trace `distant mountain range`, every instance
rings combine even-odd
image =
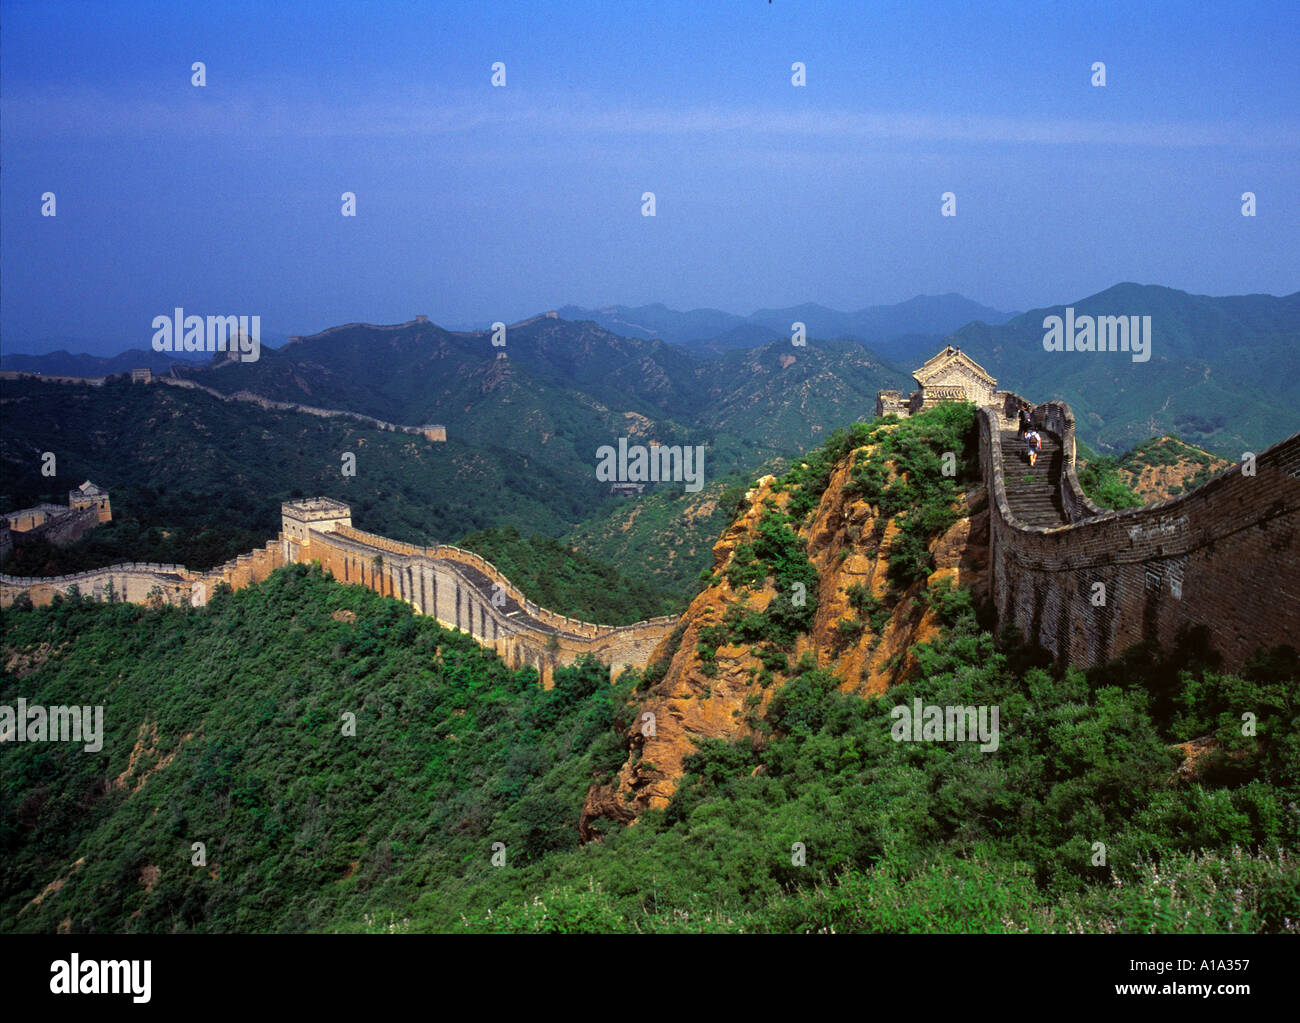
[[[142,349],[109,358],[81,355],[5,356],[0,368],[52,374],[101,376],[141,365],[191,378],[225,393],[245,390],[283,401],[352,410],[403,424],[441,422],[467,444],[506,445],[546,463],[554,451],[581,452],[582,462],[612,435],[710,445],[715,471],[747,471],[765,459],[800,452],[828,429],[872,414],[878,388],[912,389],[911,372],[946,342],[962,348],[1009,388],[1039,402],[1064,397],[1076,410],[1080,437],[1103,452],[1118,453],[1157,435],[1173,434],[1228,458],[1262,448],[1300,429],[1300,294],[1208,297],[1164,287],[1125,283],[1071,302],[1007,317],[956,295],[932,296],[845,314],[816,305],[760,310],[746,318],[708,308],[681,313],[660,305],[589,310],[571,306],[509,326],[505,348],[495,348],[489,331],[450,331],[425,321],[389,326],[354,324],[331,328],[278,349],[264,343],[258,363],[194,364]],[[1065,315],[1068,306],[1079,316],[1151,316],[1153,338],[1150,361],[1136,362],[1125,352],[1052,352],[1043,348],[1044,318]],[[789,340],[790,323],[805,323],[809,342],[798,348]]]
[[[793,322],[803,322],[808,337],[850,339],[869,344],[888,358],[909,358],[919,343],[944,336],[975,320],[1001,325],[1015,315],[987,307],[954,293],[936,296],[921,296],[893,305],[874,306],[848,313],[812,303],[780,309],[760,309],[747,317],[708,308],[680,312],[659,303],[637,307],[618,305],[592,309],[569,305],[555,311],[561,319],[594,322],[612,332],[629,338],[654,339],[684,345],[698,354],[716,355],[729,350],[754,347],[778,339],[790,340]]]
[[[75,354],[63,349],[41,355],[9,354],[0,355],[0,371],[37,373],[49,376],[101,377],[130,371],[135,368],[148,368],[155,372],[166,372],[172,365],[193,366],[208,361],[210,357],[206,353],[196,358],[187,358],[183,355],[156,352],[149,349],[130,349],[112,357],[104,357],[87,354]]]
[[[264,348],[258,361],[175,371],[224,393],[248,390],[276,400],[352,410],[401,424],[442,423],[455,438],[484,447],[505,446],[526,454],[541,466],[576,460],[591,474],[595,449],[625,435],[633,442],[707,444],[712,474],[751,469],[766,458],[797,453],[837,425],[872,416],[878,389],[906,385],[907,373],[853,341],[818,342],[795,348],[788,339],[708,360],[664,341],[621,337],[590,321],[572,322],[546,315],[508,327],[504,348],[493,347],[491,332],[451,332],[424,321],[395,326],[350,325],[325,331],[278,350]]]
[[[617,305],[593,309],[568,304],[555,311],[560,318],[576,322],[591,321],[615,334],[632,339],[665,341],[686,346],[697,354],[711,356],[734,349],[755,347],[780,338],[790,339],[792,322],[804,322],[808,337],[849,339],[870,343],[889,358],[911,359],[914,351],[974,320],[1003,324],[1015,314],[992,309],[953,293],[936,296],[919,296],[898,304],[867,307],[856,312],[845,312],[810,303],[785,309],[762,309],[747,317],[714,309],[674,310],[660,303],[636,307]],[[103,340],[60,338],[42,338],[31,345],[39,350],[57,342],[60,350],[40,355],[0,354],[0,370],[38,372],[50,375],[102,376],[140,366],[163,372],[175,361],[204,363],[209,359],[159,353],[135,348],[113,357],[69,353],[76,347],[105,347]],[[279,347],[287,343],[289,335],[262,331],[262,347]],[[443,324],[448,331],[474,334],[482,325]]]
[[[970,323],[948,338],[998,378],[1000,385],[1040,403],[1057,397],[1069,402],[1077,415],[1079,436],[1104,452],[1119,453],[1154,436],[1171,434],[1236,461],[1245,450],[1257,451],[1300,430],[1300,291],[1281,298],[1264,294],[1221,297],[1201,296],[1166,287],[1123,283],[1071,303],[1028,311],[1004,324]],[[1126,352],[1045,351],[1043,319],[1064,315],[1068,305],[1076,316],[1151,316],[1152,337],[1150,361],[1137,362]]]
[[[873,417],[877,390],[913,388],[910,372],[945,341],[911,334],[873,345],[815,335],[799,348],[785,334],[758,346],[706,355],[661,339],[622,336],[590,320],[573,322],[549,313],[508,327],[503,348],[488,331],[453,332],[422,320],[394,326],[353,324],[329,329],[277,349],[264,345],[257,363],[155,363],[140,349],[109,359],[51,354],[4,365],[52,375],[99,376],[149,364],[227,395],[242,391],[285,402],[353,411],[405,425],[442,423],[449,433],[445,446],[413,442],[409,435],[371,432],[349,422],[260,409],[165,385],[79,389],[35,382],[5,383],[0,450],[9,508],[59,496],[38,473],[39,454],[57,440],[61,470],[107,485],[126,511],[144,512],[167,487],[197,495],[220,483],[252,496],[236,518],[248,533],[214,530],[210,515],[186,518],[184,501],[140,527],[178,528],[188,551],[218,562],[273,528],[279,500],[315,491],[356,500],[358,522],[396,538],[453,540],[470,530],[509,525],[564,540],[686,598],[732,503],[756,471],[781,465],[822,441],[835,428]],[[1000,386],[1039,402],[1064,397],[1076,412],[1080,439],[1103,453],[1121,452],[1154,436],[1177,435],[1232,461],[1300,431],[1300,295],[1211,298],[1160,287],[1123,284],[1071,303],[1076,315],[1151,316],[1151,359],[1136,363],[1124,352],[1053,352],[1043,349],[1044,317],[1064,314],[1065,306],[1033,310],[1002,324],[970,323],[946,337],[996,375]],[[615,496],[595,478],[596,450],[622,437],[632,444],[703,445],[706,453],[703,492],[686,492],[682,482],[652,484],[635,500]],[[123,519],[121,554],[161,561],[170,550],[125,535],[136,527]],[[338,476],[342,451],[358,453],[356,480]],[[1193,485],[1188,471],[1160,485]],[[910,353],[899,361],[879,356],[877,349]],[[162,422],[188,424],[182,431],[157,429]],[[232,509],[205,498],[195,506]]]

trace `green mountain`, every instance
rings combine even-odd
[[[701,572],[711,572],[713,546],[731,520],[738,501],[749,487],[744,476],[737,474],[707,483],[699,494],[663,489],[638,499],[619,501],[570,530],[564,542],[655,586],[664,588],[678,598],[678,610],[698,591]]]
[[[790,457],[823,435],[828,425],[869,415],[878,388],[902,384],[903,373],[852,342],[815,342],[798,349],[783,341],[708,362],[669,344],[622,339],[593,325],[543,318],[510,329],[503,359],[486,334],[460,335],[420,322],[399,328],[345,327],[262,354],[260,361],[185,371],[185,375],[225,393],[251,391],[273,400],[352,410],[398,424],[444,423],[449,439],[444,445],[351,422],[219,400],[198,390],[112,381],[102,389],[28,381],[0,381],[0,464],[5,468],[4,511],[48,500],[63,503],[68,489],[89,477],[111,491],[115,521],[66,551],[42,546],[19,552],[10,571],[50,575],[121,560],[178,562],[201,569],[259,545],[278,529],[280,501],[315,492],[350,501],[358,527],[410,542],[451,542],[483,528],[508,526],[582,546],[585,526],[617,516],[629,506],[595,478],[597,448],[618,443],[703,446],[705,491],[714,494],[767,462]],[[713,514],[684,514],[698,496],[678,482],[652,483],[635,501],[681,510],[679,521],[648,514],[636,545],[647,557],[617,562],[631,581],[688,600],[724,520]],[[605,561],[630,552],[618,543],[602,542],[581,549]],[[58,458],[58,478],[40,476],[41,454],[52,449]],[[355,478],[339,472],[344,451],[358,455]]]
[[[1048,352],[1043,346],[1045,316],[1064,316],[1066,305],[1031,310],[998,327],[975,322],[948,339],[987,368],[1003,386],[1038,402],[1063,398],[1074,408],[1079,436],[1105,453],[1118,454],[1151,437],[1170,434],[1236,461],[1247,450],[1256,452],[1300,430],[1300,405],[1296,400],[1295,380],[1300,372],[1300,291],[1282,298],[1266,295],[1215,297],[1193,295],[1170,288],[1124,283],[1070,304],[1078,316],[1150,316],[1153,336],[1149,362],[1134,362],[1130,352]]]
[[[156,352],[151,349],[130,349],[110,357],[96,356],[84,353],[76,354],[63,349],[40,355],[10,354],[0,355],[0,370],[57,376],[102,377],[120,373],[127,373],[136,368],[147,368],[156,373],[166,373],[173,365],[190,366],[207,357],[192,357]]]
[[[906,374],[852,342],[814,341],[796,349],[787,339],[709,361],[663,341],[622,338],[592,323],[576,323],[540,316],[507,329],[504,347],[493,347],[491,332],[455,333],[419,321],[391,328],[349,324],[262,354],[257,363],[229,363],[183,374],[225,393],[248,391],[277,400],[355,411],[402,424],[443,423],[455,437],[472,444],[507,446],[551,466],[575,460],[594,472],[595,450],[624,436],[670,444],[705,444],[711,478],[754,467],[765,457],[793,455],[834,424],[871,414],[878,389],[904,385]]]
[[[350,502],[357,527],[413,543],[454,542],[469,532],[506,525],[552,536],[564,531],[607,495],[586,462],[559,461],[559,467],[503,445],[471,446],[457,436],[438,444],[413,435],[366,428],[352,420],[265,409],[253,404],[222,401],[197,390],[114,381],[99,387],[64,385],[25,380],[0,383],[0,458],[5,488],[0,504],[6,511],[46,501],[66,503],[68,490],[88,477],[110,490],[114,522],[97,528],[72,548],[18,552],[9,571],[51,574],[126,560],[177,562],[204,569],[262,544],[279,531],[281,501],[321,493]],[[43,451],[55,453],[58,476],[47,478],[40,473]],[[356,454],[356,475],[343,475],[343,453]]]
[[[1162,500],[1194,489],[1236,463],[1218,458],[1201,448],[1187,444],[1171,436],[1150,439],[1125,455],[1119,465],[1120,471],[1128,477],[1147,501]]]
[[[681,602],[666,589],[617,570],[610,561],[594,558],[553,538],[540,536],[525,537],[513,526],[476,531],[460,539],[458,546],[474,551],[489,561],[534,601],[549,609],[587,621],[613,625],[628,624],[680,611]]]
[[[594,478],[593,463],[569,445],[552,444],[541,457],[509,431],[498,437],[485,430],[473,447],[451,432],[446,443],[361,426],[355,422],[220,400],[198,390],[113,381],[97,388],[23,380],[0,382],[0,460],[5,486],[0,502],[3,512],[47,502],[65,504],[67,491],[88,477],[110,489],[114,519],[66,549],[42,543],[19,546],[2,568],[14,575],[55,575],[126,561],[150,561],[206,569],[262,545],[280,530],[280,502],[320,492],[350,502],[357,527],[413,543],[449,542],[472,548],[496,563],[532,599],[560,613],[617,624],[678,610],[696,591],[696,580],[730,514],[718,497],[745,478],[735,470],[717,477],[707,448],[705,488],[695,494],[678,485],[653,486],[639,498],[614,497]],[[852,415],[864,397],[828,369],[838,357],[818,350],[782,371],[779,356],[739,352],[754,374],[746,400],[755,408],[779,409],[789,393],[800,394],[808,416],[738,416],[740,436],[716,433],[701,425],[699,434],[728,445],[734,461],[780,465],[783,429],[805,444],[821,434],[812,416]],[[590,441],[610,442],[613,430],[649,430],[649,419],[595,413],[608,432]],[[860,348],[847,344],[840,365],[871,368]],[[58,476],[41,476],[42,452],[55,451]],[[341,474],[342,453],[357,454],[356,476]],[[579,397],[570,397],[570,407],[591,410]]]
[[[762,309],[744,317],[714,309],[674,310],[660,303],[636,307],[618,305],[592,309],[566,305],[557,311],[558,316],[566,320],[595,322],[607,330],[626,337],[663,340],[685,346],[697,354],[721,354],[729,350],[751,348],[779,338],[789,339],[793,322],[804,322],[808,336],[820,338],[847,338],[866,343],[886,355],[877,343],[909,335],[924,335],[931,344],[962,325],[979,319],[1001,324],[1012,315],[981,305],[954,293],[935,296],[918,296],[903,302],[846,312],[811,303],[780,309]]]
[[[1293,850],[1300,800],[1299,661],[1293,648],[1259,655],[1237,675],[1223,675],[1199,658],[1195,636],[1167,662],[1140,648],[1113,666],[1051,674],[1039,652],[990,634],[969,590],[920,586],[913,598],[934,614],[939,634],[909,651],[916,668],[881,697],[862,697],[809,656],[770,658],[770,697],[752,705],[740,739],[697,739],[671,803],[625,828],[603,817],[601,842],[580,842],[584,802],[625,763],[644,688],[663,678],[662,666],[625,673],[614,687],[592,662],[557,671],[555,689],[542,691],[533,670],[508,671],[494,655],[399,603],[296,565],[196,610],[62,600],[47,608],[14,607],[0,615],[0,705],[103,706],[102,747],[12,740],[0,746],[0,929],[8,932],[451,931],[592,932],[914,932],[919,931],[1294,932],[1300,919],[1300,869]],[[808,543],[787,526],[808,514],[844,458],[855,458],[852,485],[890,478],[886,454],[856,459],[853,436],[839,433],[782,481],[792,500],[767,533],[779,573],[808,562]],[[998,755],[982,755],[975,743],[895,742],[893,708],[913,703],[1001,708]],[[936,463],[953,433],[909,429],[904,460]],[[909,516],[932,498],[891,486],[889,500]],[[1257,714],[1259,736],[1241,736],[1240,707]],[[786,627],[806,631],[812,616],[784,616]]]
[[[465,872],[492,881],[491,842],[503,842],[516,869],[574,842],[578,808],[591,776],[624,752],[613,725],[623,723],[625,688],[614,689],[599,666],[557,670],[554,690],[543,691],[534,670],[511,671],[466,635],[446,630],[395,602],[295,566],[257,587],[222,596],[203,614],[67,601],[48,609],[4,612],[4,649],[23,652],[0,680],[0,699],[103,705],[102,751],[87,753],[81,745],[5,742],[0,809],[0,930],[53,932],[355,930],[384,928],[391,908],[421,898],[449,906]],[[195,842],[205,845],[205,866],[191,867]],[[65,879],[57,894],[36,898],[56,876]],[[346,734],[346,714],[355,715],[355,734]]]

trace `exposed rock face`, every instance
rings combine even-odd
[[[891,546],[900,529],[894,520],[881,521],[872,505],[843,491],[854,460],[850,456],[837,465],[819,504],[798,531],[819,577],[817,611],[810,630],[799,638],[788,655],[791,666],[809,651],[819,667],[833,670],[843,681],[842,690],[876,696],[914,669],[913,646],[937,635],[936,613],[917,597],[926,586],[948,579],[982,597],[987,586],[988,514],[984,488],[976,488],[963,497],[959,520],[930,545],[937,566],[929,579],[891,596],[887,576]],[[591,787],[582,812],[581,831],[584,841],[600,835],[602,817],[629,824],[645,810],[667,806],[698,738],[763,738],[752,726],[786,677],[780,672],[765,686],[760,677],[764,666],[751,644],[720,645],[715,652],[716,675],[696,650],[702,629],[721,624],[728,609],[738,604],[755,611],[764,609],[777,596],[771,576],[760,587],[736,592],[723,574],[739,545],[752,542],[768,503],[784,510],[792,492],[773,493],[774,477],[767,476],[747,496],[748,506],[714,546],[715,583],[699,594],[682,617],[680,645],[671,653],[671,637],[662,641],[650,659],[652,664],[672,656],[663,679],[651,686],[629,734],[631,754],[612,784]],[[841,637],[838,622],[858,617],[846,591],[857,583],[883,602],[876,632],[868,622],[857,637]],[[645,713],[654,714],[653,734],[646,735]]]

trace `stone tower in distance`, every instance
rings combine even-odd
[[[88,480],[78,487],[70,491],[68,505],[72,511],[94,510],[99,523],[111,521],[111,506],[108,492],[104,490],[92,482]]]

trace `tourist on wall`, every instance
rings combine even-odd
[[[1030,466],[1033,467],[1042,448],[1042,439],[1038,431],[1031,427],[1026,437],[1029,462]]]
[[[1028,403],[1022,402],[1019,411],[1019,432],[1021,439],[1026,439],[1032,427],[1032,420],[1030,407]]]

